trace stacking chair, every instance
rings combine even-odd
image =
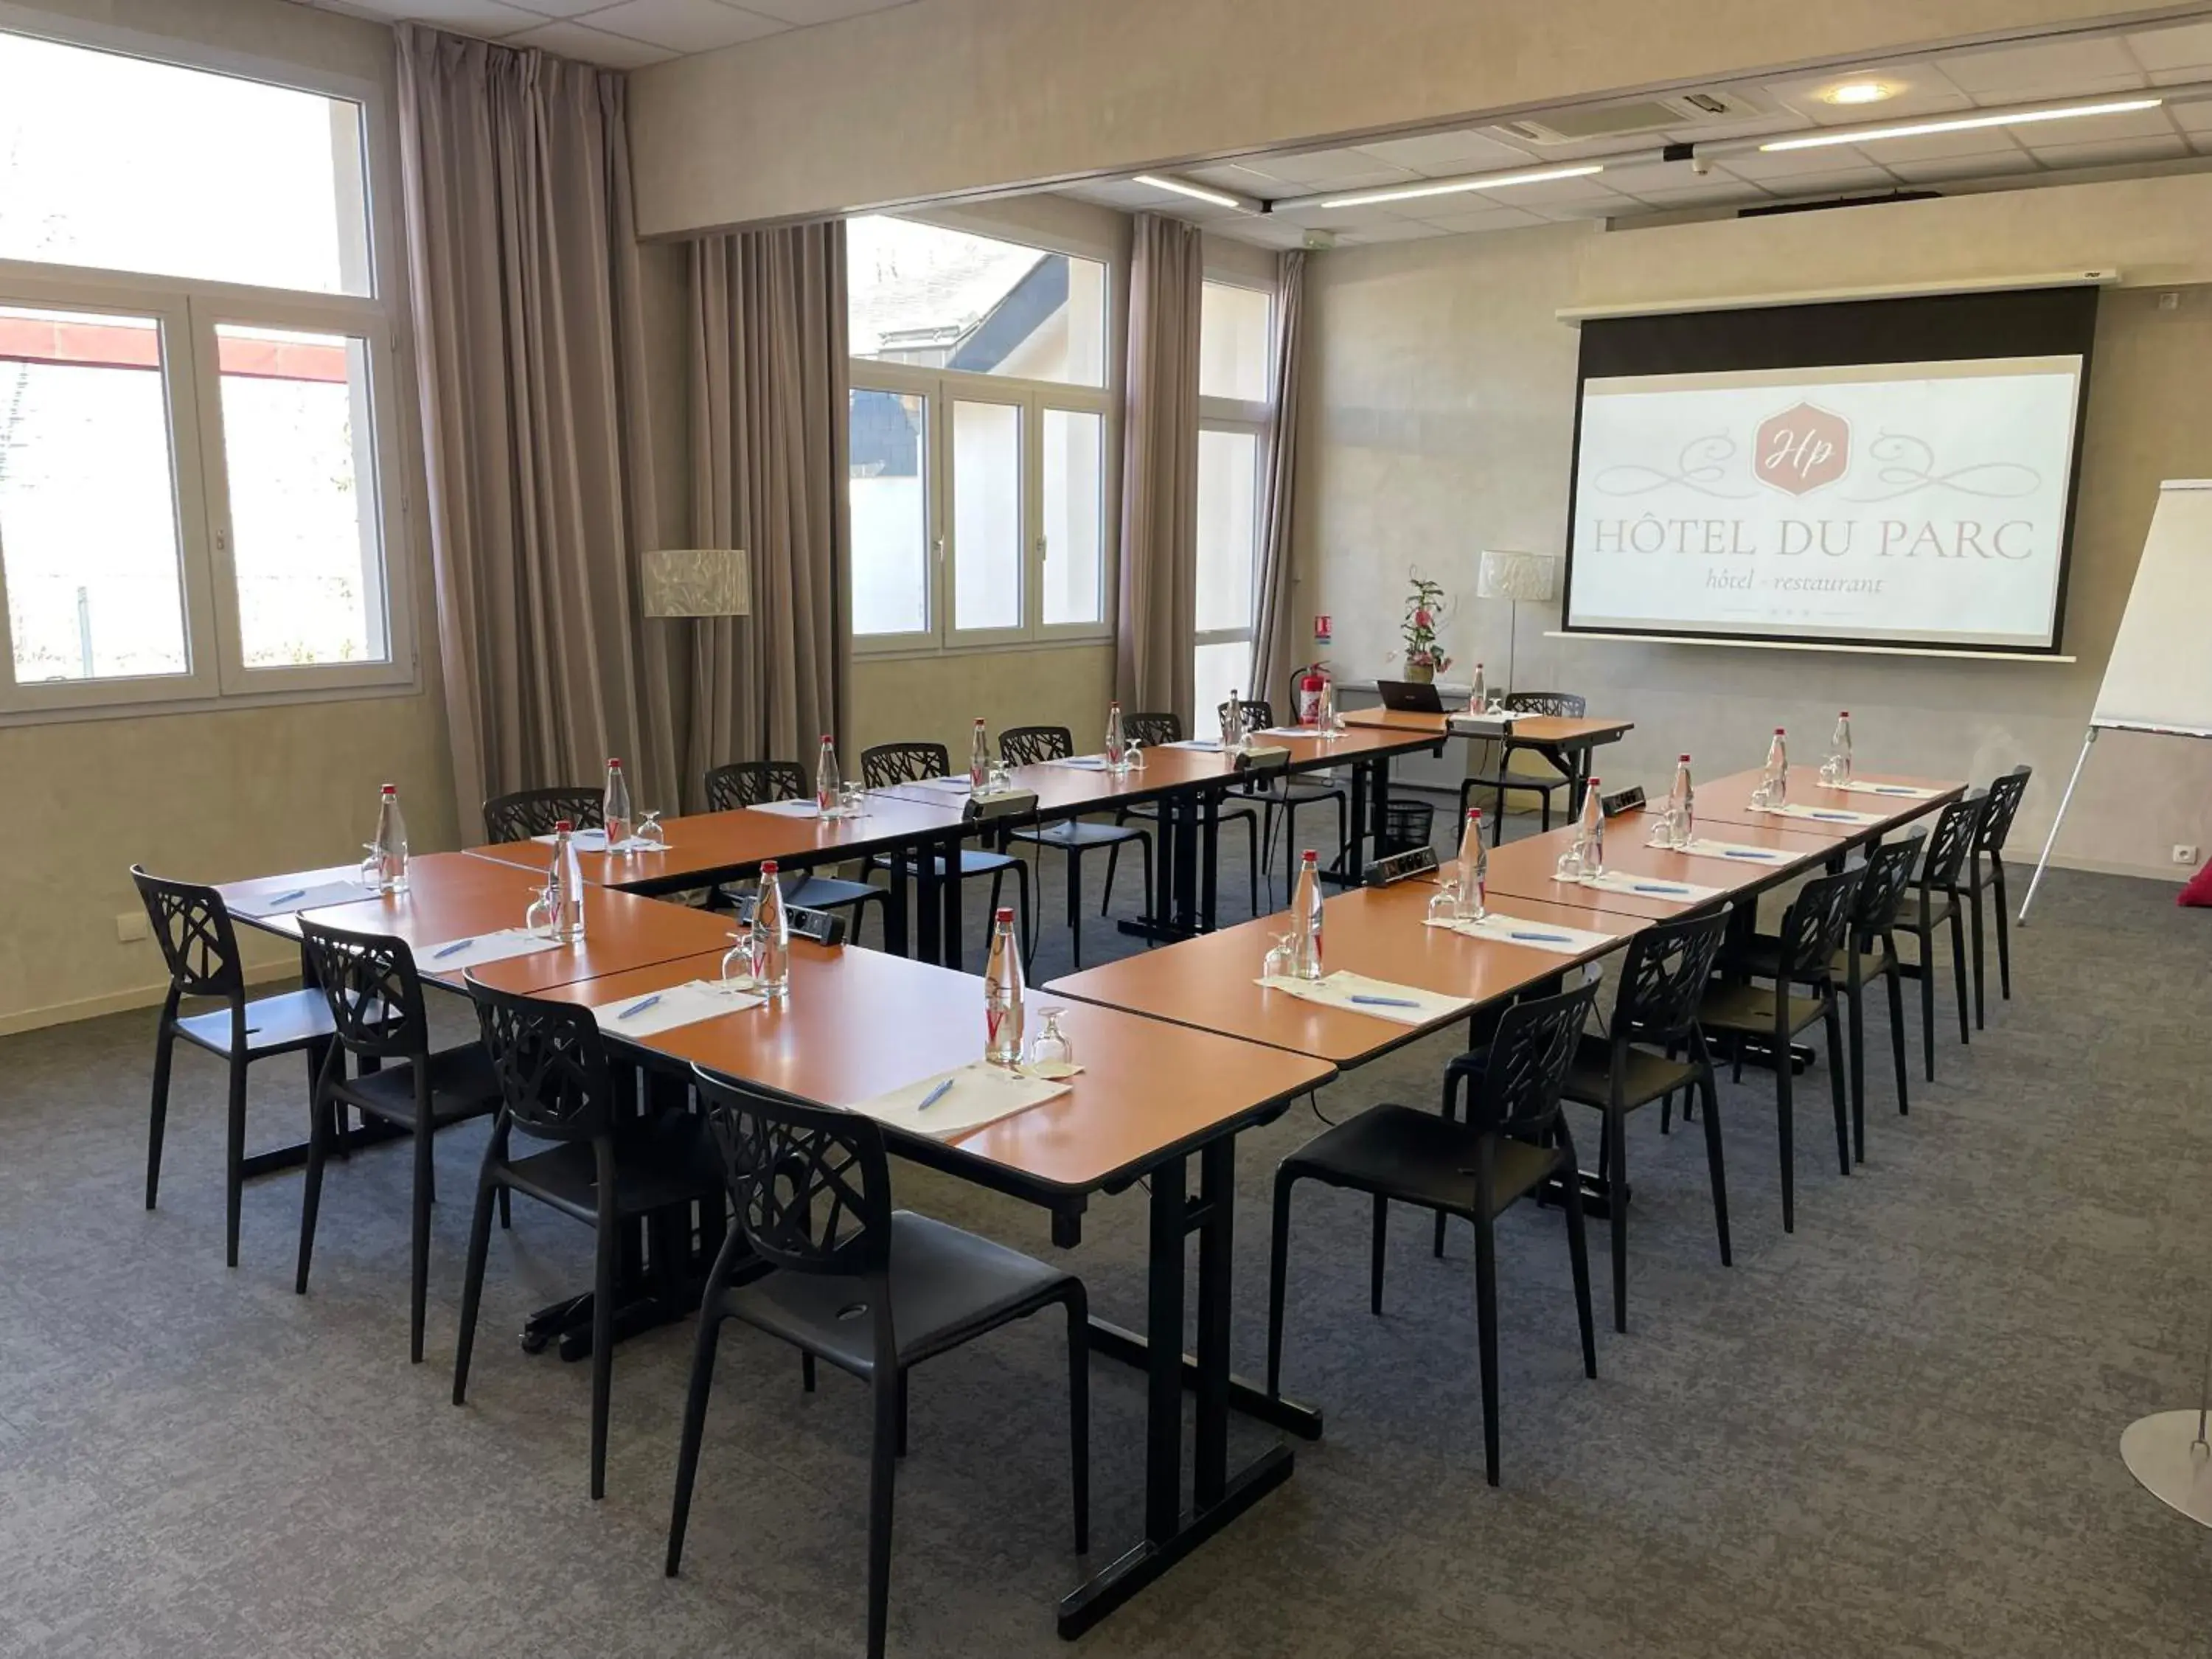
[[[893,1207],[881,1127],[864,1115],[799,1104],[699,1070],[696,1083],[722,1152],[737,1222],[716,1261],[700,1315],[686,1405],[665,1564],[669,1577],[678,1573],[721,1323],[732,1318],[799,1348],[809,1370],[818,1358],[869,1384],[872,1400],[867,1654],[878,1659],[885,1652],[895,1461],[905,1450],[908,1374],[915,1366],[1055,1304],[1066,1312],[1074,1547],[1088,1549],[1088,1313],[1084,1285],[1076,1277],[951,1225]],[[773,1271],[739,1285],[739,1268],[763,1263]]]
[[[1243,792],[1255,795],[1262,805],[1261,866],[1264,872],[1272,868],[1274,824],[1279,820],[1284,829],[1286,881],[1296,870],[1298,843],[1295,830],[1295,814],[1303,808],[1334,805],[1339,831],[1337,845],[1340,849],[1349,845],[1349,803],[1344,787],[1306,775],[1293,774],[1277,778],[1262,778],[1243,787]],[[1255,728],[1271,727],[1276,723],[1272,704],[1264,699],[1249,699],[1242,703],[1249,723]],[[1217,709],[1217,717],[1226,715],[1226,702]]]
[[[754,761],[729,763],[712,769],[705,775],[704,786],[709,811],[734,811],[769,801],[801,799],[811,794],[798,763],[787,761]],[[884,890],[869,883],[818,874],[808,870],[784,891],[787,903],[805,908],[852,911],[852,936],[856,943],[862,911],[871,901],[879,907],[879,927],[888,927],[889,896]],[[737,896],[734,890],[726,887],[716,890],[714,908],[734,908]]]
[[[863,783],[872,790],[949,775],[949,754],[945,745],[933,742],[912,741],[877,744],[862,752]],[[1008,854],[963,847],[960,853],[960,880],[990,878],[989,908],[994,917],[998,910],[1005,876],[1011,871],[1016,880],[1025,959],[1033,957],[1037,924],[1031,905],[1028,866],[1023,860]],[[911,848],[874,854],[871,863],[876,867],[914,873],[917,855]],[[940,879],[947,873],[943,855],[933,858],[933,871]]]
[[[1960,917],[1965,906],[1959,895],[1964,870],[1973,852],[1988,801],[1986,793],[1975,793],[1944,807],[1929,837],[1914,890],[1904,896],[1897,914],[1896,929],[1911,933],[1917,941],[1917,961],[1902,970],[1920,979],[1924,1066],[1928,1081],[1935,1079],[1935,1028],[1934,939],[1936,928],[1948,924],[1961,1046],[1970,1042],[1967,966]]]
[[[1996,941],[2002,997],[2009,1000],[2008,911],[2002,850],[2033,772],[2025,763],[1994,781],[1986,792],[1987,803],[1981,824],[1966,863],[1964,891],[1954,886],[1949,895],[1955,903],[1962,899],[1971,908],[1975,1029],[1983,1029],[1984,1023],[1984,954],[1982,896],[1985,886],[1994,890]]]
[[[247,1158],[245,1151],[247,1071],[255,1060],[303,1051],[307,1055],[311,1088],[332,1050],[335,1029],[321,992],[311,988],[248,1000],[234,923],[216,888],[156,878],[136,865],[131,870],[169,972],[170,984],[159,1016],[150,1106],[145,1207],[156,1206],[174,1046],[178,1037],[225,1060],[228,1074],[225,1175],[227,1265],[236,1267]],[[187,1015],[180,1012],[186,997],[221,999],[225,1008]]]
[[[1834,961],[1844,945],[1856,897],[1864,873],[1863,866],[1813,879],[1802,887],[1785,914],[1772,962],[1771,985],[1762,987],[1735,979],[1708,988],[1698,1010],[1698,1021],[1707,1035],[1728,1037],[1739,1078],[1745,1041],[1756,1039],[1767,1044],[1777,1082],[1783,1216],[1785,1232],[1794,1231],[1794,1121],[1792,1038],[1815,1024],[1824,1025],[1839,1165],[1848,1177],[1852,1163],[1846,1112],[1843,1048],[1834,977]],[[1757,971],[1748,962],[1727,964],[1735,972]],[[1793,994],[1792,986],[1808,987],[1808,996]]]
[[[453,1403],[464,1404],[488,1253],[495,1195],[516,1191],[597,1231],[592,1308],[591,1497],[604,1497],[618,1249],[624,1224],[644,1216],[683,1215],[682,1233],[688,1240],[690,1203],[720,1204],[724,1176],[702,1119],[688,1112],[665,1111],[644,1120],[618,1121],[611,1070],[596,1021],[586,1007],[493,990],[471,976],[468,981],[500,1100],[482,1163],[470,1237],[455,1362]],[[673,1276],[678,1255],[665,1226],[656,1237],[656,1267]],[[510,1147],[516,1130],[546,1147],[516,1157]]]
[[[318,1080],[304,1187],[295,1291],[307,1291],[325,1167],[340,1105],[411,1131],[414,1150],[411,1224],[410,1360],[422,1360],[434,1182],[433,1136],[436,1130],[494,1111],[500,1094],[489,1057],[478,1041],[433,1053],[421,981],[410,946],[398,937],[342,932],[302,916],[300,924],[303,949],[326,1001],[337,1037]],[[343,1074],[341,1051],[381,1066],[348,1080]]]
[[[488,842],[499,845],[552,834],[558,822],[566,821],[577,829],[603,827],[605,797],[603,788],[586,786],[560,786],[518,791],[492,798],[482,805]]]
[[[1124,715],[1124,732],[1149,750],[1182,741],[1181,718],[1172,712]],[[1249,900],[1254,917],[1260,915],[1259,885],[1262,850],[1258,814],[1251,807],[1224,805],[1218,812],[1218,823],[1243,822],[1249,841],[1250,860],[1248,871]],[[1115,822],[1118,827],[1133,819],[1157,823],[1161,817],[1158,804],[1146,801],[1118,810]],[[1102,896],[1102,915],[1106,913],[1107,896],[1112,890],[1118,859],[1119,845],[1109,848],[1105,892]]]
[[[1495,815],[1502,823],[1509,791],[1534,792],[1540,798],[1541,830],[1549,831],[1553,793],[1570,787],[1573,772],[1565,757],[1548,746],[1507,738],[1501,739],[1495,770],[1469,774],[1460,787],[1459,818],[1463,822],[1474,793],[1483,788],[1495,790]],[[1514,713],[1579,719],[1586,714],[1587,700],[1580,695],[1550,691],[1516,692],[1500,698],[1503,708]],[[1559,769],[1555,774],[1516,773],[1510,765],[1516,753],[1540,756]],[[1571,819],[1576,804],[1570,797],[1565,815]]]
[[[1697,1015],[1729,921],[1730,910],[1723,909],[1653,926],[1633,935],[1623,964],[1609,1028],[1604,1036],[1583,1035],[1562,1089],[1563,1098],[1599,1109],[1605,1115],[1602,1165],[1608,1180],[1615,1328],[1627,1331],[1627,1188],[1626,1126],[1630,1112],[1695,1086],[1701,1091],[1711,1194],[1722,1263],[1731,1264],[1722,1139],[1712,1058]],[[1438,1217],[1437,1246],[1441,1255],[1443,1224]]]
[[[1152,891],[1152,845],[1150,834],[1143,829],[1121,824],[1106,825],[1069,817],[1054,823],[1012,830],[1008,840],[1064,851],[1067,859],[1066,908],[1074,967],[1081,968],[1080,860],[1085,852],[1134,842],[1139,848],[1147,905]],[[1000,734],[1002,763],[1011,768],[1069,758],[1074,754],[1072,735],[1066,726],[1034,726],[1009,727]],[[1110,901],[1111,871],[1104,897]]]
[[[1564,1174],[1565,1207],[1586,1376],[1595,1378],[1596,1365],[1584,1226],[1573,1142],[1559,1106],[1560,1091],[1598,988],[1595,979],[1563,995],[1520,1001],[1506,1010],[1486,1050],[1457,1056],[1447,1065],[1441,1115],[1399,1104],[1378,1104],[1330,1129],[1283,1161],[1275,1177],[1270,1272],[1267,1391],[1279,1397],[1291,1190],[1300,1179],[1370,1194],[1373,1206],[1370,1309],[1380,1315],[1389,1204],[1395,1201],[1468,1219],[1474,1225],[1480,1364],[1487,1481],[1498,1486],[1499,1456],[1495,1220],[1511,1203],[1540,1192],[1554,1175]],[[1471,1085],[1464,1121],[1456,1109],[1462,1083]]]

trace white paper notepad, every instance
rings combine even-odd
[[[1325,1006],[1409,1025],[1427,1024],[1449,1017],[1472,1006],[1472,999],[1455,997],[1340,970],[1316,981],[1284,976],[1267,976],[1255,981],[1267,988]],[[1355,1000],[1360,998],[1380,999],[1373,1001]]]
[[[1787,864],[1793,861],[1792,854],[1776,849],[1698,836],[1683,848],[1675,849],[1689,856],[1725,860],[1730,862],[1772,866]]]
[[[1887,814],[1847,809],[1819,807],[1800,803],[1791,803],[1778,807],[1753,808],[1752,810],[1790,818],[1840,823],[1856,826],[1877,824],[1886,821]]]
[[[1934,799],[1942,793],[1939,789],[1860,780],[1854,780],[1837,785],[1827,786],[1845,791],[1916,799]]]
[[[518,927],[421,948],[414,952],[419,969],[432,973],[450,973],[535,953],[562,948],[562,943]]]
[[[578,852],[605,852],[611,850],[618,854],[665,851],[665,842],[647,841],[633,834],[610,850],[605,829],[589,828],[571,831],[571,844]],[[553,833],[532,836],[534,842],[550,846],[557,844],[557,836]]]
[[[793,817],[807,818],[817,817],[821,815],[818,804],[811,799],[789,799],[754,803],[747,810]]]
[[[851,1109],[906,1133],[942,1139],[979,1128],[1071,1092],[1072,1084],[1042,1079],[977,1060],[948,1072],[940,1072],[857,1104]],[[927,1106],[921,1104],[940,1084],[949,1081],[952,1086]]]
[[[1464,936],[1566,955],[1580,955],[1605,947],[1617,941],[1620,935],[1603,931],[1583,929],[1524,920],[1493,911],[1480,921],[1459,921],[1445,919],[1429,920],[1425,926],[1448,929]]]
[[[1719,896],[1722,890],[1693,884],[1635,875],[1610,870],[1599,875],[1582,877],[1577,883],[1562,884],[1578,884],[1599,891],[1666,898],[1690,904],[1703,902]]]
[[[603,1033],[632,1038],[647,1036],[715,1018],[761,1006],[764,999],[750,992],[727,989],[716,981],[695,980],[654,993],[589,1006]]]
[[[239,913],[253,917],[265,917],[357,902],[375,896],[376,890],[355,881],[339,880],[303,888],[271,884],[266,890],[233,902],[230,908]]]

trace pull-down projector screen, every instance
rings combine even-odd
[[[1570,631],[1820,641],[1922,648],[2047,652],[2057,649],[2096,293],[2085,287],[1592,320],[1584,324],[1565,622]]]

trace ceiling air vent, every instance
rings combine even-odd
[[[1740,91],[1708,88],[1623,102],[1571,106],[1496,124],[1493,130],[1521,142],[1544,144],[1577,143],[1731,123],[1762,117],[1772,112]]]

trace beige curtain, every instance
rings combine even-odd
[[[744,547],[750,556],[752,615],[690,623],[686,678],[685,787],[696,790],[706,769],[738,758],[799,759],[809,775],[819,736],[844,731],[849,645],[844,572],[848,567],[848,362],[844,226],[837,222],[710,237],[690,245],[692,530],[702,545]]]
[[[674,802],[676,749],[666,657],[658,634],[641,629],[635,574],[638,553],[658,545],[623,76],[562,60],[403,25],[398,32],[404,197],[439,623],[456,787],[465,802],[520,787],[596,781],[609,754],[626,757],[647,803]]]
[[[1199,375],[1203,258],[1200,231],[1177,220],[1139,213],[1134,219],[1128,312],[1116,689],[1126,708],[1177,712],[1189,730],[1193,718],[1195,617]]]
[[[1261,499],[1252,684],[1255,695],[1280,700],[1290,696],[1288,676],[1305,661],[1293,617],[1293,562],[1291,528],[1301,370],[1305,252],[1293,249],[1281,254],[1278,275],[1274,375],[1276,414],[1268,437]]]

